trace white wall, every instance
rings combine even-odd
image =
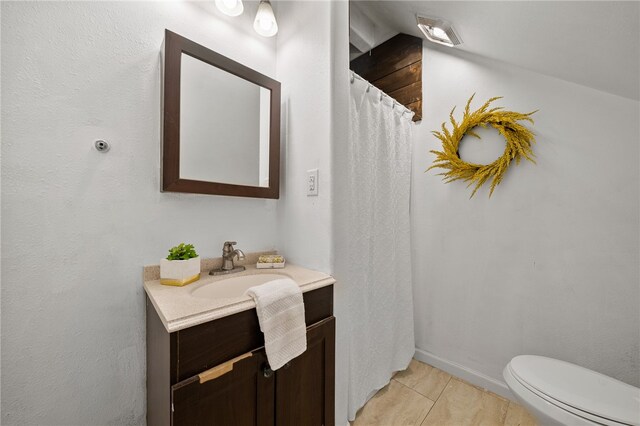
[[[277,75],[282,84],[281,193],[278,215],[281,230],[278,246],[289,261],[314,269],[327,272],[331,271],[331,182],[330,157],[331,127],[331,3],[323,1],[286,1],[277,3],[277,17],[288,25],[280,25],[277,40]],[[306,192],[307,169],[319,169],[318,196],[307,197]]]
[[[413,222],[415,315],[418,356],[437,356],[447,365],[481,374],[502,383],[502,370],[511,357],[520,354],[540,354],[576,363],[635,385],[640,385],[639,184],[639,102],[452,50],[425,48],[423,61],[424,117],[415,134],[412,218]],[[435,158],[427,151],[440,148],[439,141],[429,133],[446,120],[454,104],[459,114],[469,96],[476,91],[476,107],[491,96],[505,96],[498,104],[522,113],[537,109],[535,120],[537,166],[529,163],[512,166],[490,200],[485,187],[471,200],[465,183],[444,184],[434,171],[423,173]],[[476,375],[481,385],[489,383]]]
[[[2,375],[2,424],[144,424],[145,411],[145,333],[144,296],[141,279],[142,265],[157,263],[169,247],[183,241],[193,243],[204,257],[219,256],[224,240],[237,239],[239,248],[250,251],[274,248],[277,238],[276,201],[215,196],[160,193],[160,77],[159,54],[165,27],[275,78],[275,40],[258,37],[251,27],[256,5],[248,2],[244,16],[232,20],[217,13],[212,3],[164,2],[2,2]],[[102,155],[93,148],[93,140],[103,138],[112,144],[111,152]],[[311,119],[310,112],[297,119]],[[325,137],[316,136],[318,145]]]
[[[280,25],[277,48],[277,69],[283,92],[283,172],[281,199],[278,212],[281,232],[279,246],[291,261],[316,269],[334,273],[338,281],[334,287],[334,314],[336,318],[336,425],[347,425],[347,374],[349,337],[344,326],[349,322],[344,281],[340,280],[339,269],[345,266],[338,257],[349,233],[340,227],[339,216],[342,199],[336,197],[341,195],[340,173],[345,167],[341,153],[346,141],[348,126],[349,55],[348,46],[349,15],[348,1],[339,0],[331,2],[276,2],[278,19],[286,20],[288,25]],[[319,167],[319,197],[306,197],[306,170]]]
[[[336,325],[336,391],[335,395],[336,425],[348,425],[348,385],[349,363],[349,346],[351,339],[347,326],[350,321],[349,302],[347,298],[349,283],[341,278],[345,275],[344,271],[349,267],[346,252],[348,240],[351,234],[341,216],[341,209],[349,200],[343,179],[349,166],[346,153],[350,123],[349,112],[349,28],[349,1],[334,1],[332,5],[332,61],[331,65],[332,77],[331,151],[332,171],[332,255],[333,267],[332,272],[338,283],[334,286],[334,314],[337,320]]]

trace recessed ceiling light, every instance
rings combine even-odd
[[[462,44],[462,40],[460,38],[455,32],[450,23],[440,19],[416,15],[418,27],[423,33],[427,39],[433,42],[449,46],[456,46]]]

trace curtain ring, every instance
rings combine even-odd
[[[372,86],[370,83],[367,87],[366,92],[367,93],[369,92]]]
[[[382,91],[381,90],[380,97],[380,102],[381,102],[383,101],[383,97],[384,95]]]
[[[355,74],[353,73],[352,72],[350,80],[351,84],[353,84],[355,79]]]

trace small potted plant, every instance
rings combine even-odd
[[[200,278],[200,258],[196,252],[193,245],[181,243],[169,250],[169,254],[166,259],[162,259],[160,265],[160,283],[166,285],[179,286],[183,286],[196,281]]]

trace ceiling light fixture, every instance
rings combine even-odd
[[[223,13],[229,16],[238,16],[243,13],[244,8],[242,0],[215,0],[216,7]]]
[[[269,0],[261,0],[258,9],[254,23],[254,28],[257,33],[263,36],[268,37],[274,36],[278,31],[278,27],[274,13],[271,5]]]
[[[427,17],[416,15],[418,27],[429,41],[448,46],[456,46],[462,44],[462,40],[455,32],[451,24],[443,20],[436,18]]]

